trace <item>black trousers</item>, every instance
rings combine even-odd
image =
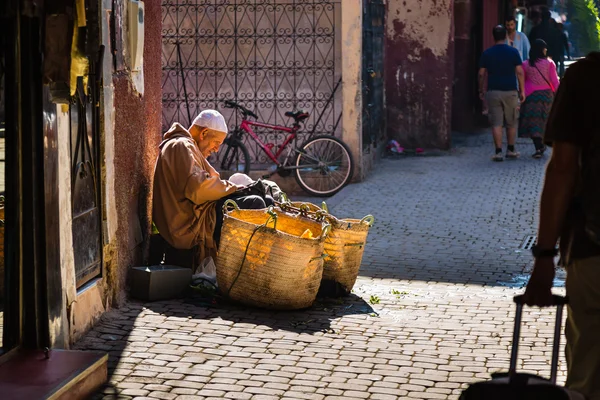
[[[164,254],[164,265],[173,265],[188,268],[195,268],[201,260],[197,260],[198,248],[197,245],[191,249],[177,249],[170,246],[166,240],[159,235],[152,235],[150,248],[150,265],[158,265],[163,259]],[[226,200],[231,199],[235,201],[240,209],[262,209],[274,204],[273,199],[269,196],[263,199],[261,196],[252,195],[248,196],[236,196],[235,194],[217,201],[216,207],[216,223],[213,237],[217,245],[220,243],[221,231],[223,223],[223,206]]]
[[[150,246],[149,265],[159,265],[163,260],[166,265],[170,265],[193,269],[200,260],[196,260],[197,246],[191,249],[178,249],[174,248],[159,234],[150,236]]]

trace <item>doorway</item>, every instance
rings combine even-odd
[[[14,149],[16,148],[17,142],[14,134],[9,134],[9,116],[14,113],[15,106],[6,100],[11,96],[11,82],[14,82],[14,71],[10,68],[13,64],[14,58],[10,52],[10,36],[8,32],[15,23],[4,18],[4,14],[0,14],[0,23],[5,28],[0,37],[0,354],[5,353],[18,343],[19,321],[18,317],[19,311],[18,294],[15,285],[16,272],[18,268],[14,254],[16,242],[14,238],[18,235],[14,218],[17,194],[12,189],[17,178],[15,166],[17,159]]]
[[[0,349],[3,349],[4,314],[5,282],[4,240],[5,234],[5,214],[4,210],[5,200],[5,172],[6,168],[5,149],[5,135],[6,131],[5,116],[5,104],[6,100],[5,87],[5,67],[4,46],[3,42],[0,46],[2,49],[0,52]]]
[[[384,29],[385,13],[385,5],[383,0],[363,0],[363,44],[362,67],[363,97],[363,150],[368,150],[371,146],[376,147],[382,143],[385,139],[384,104],[384,43],[385,33]]]
[[[44,133],[55,130],[56,120],[56,106],[50,103],[48,88],[43,84],[41,72],[43,40],[41,10],[34,8],[31,13],[23,13],[21,8],[26,6],[15,0],[2,2],[0,6],[0,23],[3,28],[0,34],[1,85],[0,90],[0,125],[3,129],[0,133],[0,210],[0,260],[2,269],[0,291],[2,310],[2,353],[15,348],[42,348],[49,345],[48,313],[49,309],[48,293],[62,290],[59,282],[48,280],[46,244],[46,204],[55,197],[46,195],[47,191],[45,172],[52,173],[55,169],[45,168],[48,154],[45,150],[49,142]],[[55,274],[61,270],[52,269],[51,273]]]

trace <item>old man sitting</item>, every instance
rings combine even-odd
[[[165,242],[165,264],[184,266],[194,269],[208,256],[215,258],[220,238],[221,225],[223,221],[222,206],[226,198],[233,198],[241,209],[260,209],[266,207],[265,198],[258,196],[246,196],[236,192],[244,187],[221,178],[219,173],[206,160],[212,154],[217,152],[227,136],[227,127],[223,116],[215,110],[205,110],[198,115],[188,130],[178,123],[174,123],[164,135],[155,169],[153,193],[153,221]]]

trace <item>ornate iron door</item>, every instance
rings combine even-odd
[[[77,288],[101,275],[101,219],[98,191],[99,191],[97,169],[98,163],[96,152],[98,129],[93,126],[93,114],[91,98],[84,93],[83,86],[83,80],[79,76],[77,90],[70,108],[71,126],[72,174],[72,204],[73,220],[72,224],[74,256]]]
[[[366,149],[372,145],[376,146],[385,139],[384,89],[383,73],[384,69],[384,28],[385,6],[382,0],[363,0],[363,63],[362,70],[363,92],[363,148]]]
[[[86,84],[83,77],[78,76],[76,91],[72,98],[70,109],[71,125],[72,205],[73,219],[72,224],[74,257],[77,289],[91,280],[100,276],[102,269],[102,216],[100,174],[100,94],[104,47],[101,43],[99,34],[97,1],[86,1],[86,27],[79,33],[85,41],[83,49],[89,62],[89,71]]]
[[[337,123],[341,112],[341,89],[336,92],[333,101],[328,102],[341,74],[339,36],[336,31],[341,25],[340,0],[162,0],[163,36],[163,129],[167,129],[175,121],[187,126],[199,111],[208,108],[218,109],[224,114],[232,128],[238,124],[238,115],[222,107],[222,102],[227,99],[236,100],[256,113],[263,122],[282,125],[289,124],[291,120],[284,116],[284,112],[302,109],[312,115],[305,125],[305,131],[310,132],[314,127],[317,134],[335,134],[342,131]],[[267,161],[254,142],[250,140],[247,144],[254,162]],[[257,132],[264,141],[280,144],[283,136]]]

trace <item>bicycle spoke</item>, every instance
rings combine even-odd
[[[306,150],[303,150],[300,154],[304,155],[303,156],[308,158],[313,161],[318,163],[320,160],[319,158],[311,155],[306,152]]]
[[[324,162],[328,163],[329,159],[329,156],[333,156],[332,155],[331,147],[333,146],[333,142],[330,142],[326,144],[326,148],[325,148],[321,157]]]
[[[342,179],[345,177],[344,174],[343,174],[338,171],[333,170],[329,170],[329,176],[333,177],[331,178],[340,177],[340,181],[339,179],[338,183],[344,180]]]

